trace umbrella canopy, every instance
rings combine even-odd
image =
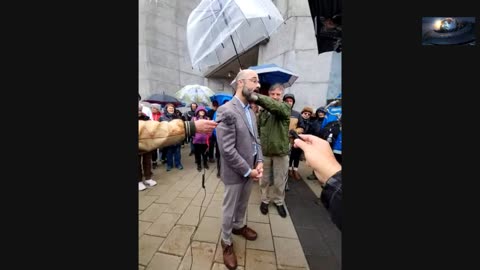
[[[238,54],[246,51],[265,39],[269,38],[272,33],[284,22],[283,18],[278,10],[270,0],[202,0],[198,6],[193,10],[189,16],[186,29],[186,38],[191,62],[193,67],[200,69],[224,63],[236,55],[239,60]]]
[[[324,52],[333,51],[341,52],[342,32],[341,28],[342,22],[341,17],[342,9],[342,0],[308,0],[314,26],[317,43],[318,53],[320,54]]]
[[[154,94],[148,97],[148,99],[144,100],[146,102],[160,104],[163,106],[164,106],[169,103],[171,103],[175,105],[177,107],[182,107],[186,105],[176,98],[172,96],[163,93],[161,94]]]
[[[299,76],[291,71],[280,67],[274,64],[263,64],[265,65],[253,66],[249,67],[249,69],[254,70],[258,74],[261,86],[269,86],[274,84],[279,83],[283,84],[284,88],[290,87],[297,80]]]
[[[187,103],[192,103],[192,102],[205,104],[209,106],[211,105],[211,102],[210,97],[216,94],[209,88],[205,86],[199,85],[187,85],[183,87],[183,88],[176,92],[175,96],[179,99]]]
[[[226,101],[228,101],[232,99],[233,98],[233,94],[225,92],[218,92],[220,93],[216,93],[214,96],[210,97],[211,101],[213,102],[215,100],[217,101],[219,105],[221,105]]]

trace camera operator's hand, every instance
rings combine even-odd
[[[334,155],[329,143],[321,138],[311,135],[305,135],[301,134],[300,136],[304,141],[297,139],[294,140],[294,146],[300,148],[304,151],[307,165],[313,168],[318,178],[322,185],[332,176],[337,172],[342,169],[341,165],[337,162]]]

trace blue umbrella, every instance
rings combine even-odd
[[[281,83],[286,88],[292,86],[294,82],[298,79],[299,76],[291,71],[280,67],[274,64],[263,64],[265,65],[253,66],[249,67],[249,69],[254,70],[258,75],[260,80],[260,84],[272,85],[276,83]]]
[[[211,101],[213,102],[215,100],[217,101],[219,105],[221,105],[226,101],[228,101],[232,99],[233,98],[233,94],[224,92],[218,92],[220,93],[216,93],[214,96],[210,97]]]

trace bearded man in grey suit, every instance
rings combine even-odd
[[[229,269],[236,269],[237,265],[236,257],[233,249],[232,234],[243,235],[248,241],[257,239],[257,233],[252,229],[246,226],[244,220],[253,181],[258,181],[263,175],[263,157],[259,139],[255,114],[250,108],[249,102],[252,101],[252,93],[260,88],[259,78],[255,71],[249,69],[240,71],[234,81],[235,94],[231,101],[224,105],[219,107],[217,111],[216,121],[219,123],[216,130],[221,159],[221,179],[225,185],[222,209],[223,213],[221,243],[223,250],[224,265]]]

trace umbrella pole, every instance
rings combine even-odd
[[[236,54],[238,63],[239,63],[240,67],[240,69],[243,69],[241,64],[237,50],[233,39],[232,35],[230,35],[231,40]]]
[[[237,57],[237,60],[240,66],[240,69],[242,69],[242,67],[239,57],[232,35],[230,35],[231,40]],[[228,22],[226,18],[224,12],[223,14],[224,20],[226,25],[228,26]],[[217,1],[219,5],[221,11],[223,9],[222,4],[220,1]],[[223,47],[223,44],[222,45]]]

